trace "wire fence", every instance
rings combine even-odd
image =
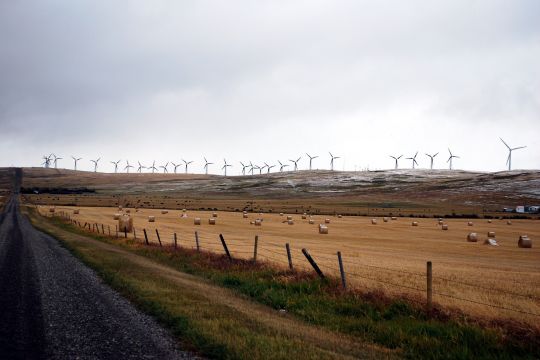
[[[230,255],[230,260],[239,259],[255,261],[261,260],[274,263],[281,266],[298,269],[307,270],[319,268],[322,277],[329,276],[341,279],[343,285],[352,283],[352,287],[358,288],[367,281],[384,285],[389,289],[402,290],[415,294],[426,294],[426,299],[424,303],[429,310],[432,306],[432,296],[458,301],[536,317],[540,317],[540,314],[520,309],[470,298],[441,291],[433,291],[433,280],[437,284],[448,283],[483,291],[486,294],[504,295],[532,301],[536,303],[540,302],[540,297],[532,294],[525,294],[505,289],[453,279],[447,277],[433,276],[429,270],[424,273],[363,263],[357,258],[339,258],[337,254],[319,253],[309,253],[309,249],[300,249],[289,246],[290,251],[288,255],[286,245],[273,242],[261,242],[258,236],[253,242],[223,237],[223,235],[212,232],[193,231],[192,233],[177,233],[173,231],[161,231],[156,227],[152,229],[139,228],[133,227],[131,232],[119,231],[118,226],[112,229],[110,224],[106,225],[98,223],[80,222],[72,219],[68,213],[62,212],[44,214],[47,216],[58,216],[87,231],[118,238],[123,237],[151,245],[183,248],[211,253]],[[395,273],[408,278],[408,283],[392,281],[386,277],[395,277]],[[378,277],[359,272],[360,269],[376,270]],[[307,258],[308,254],[315,263],[314,267]],[[408,297],[410,301],[419,302],[413,297]],[[381,271],[388,274],[381,276]],[[425,285],[418,285],[421,281]],[[301,253],[306,250],[307,254]]]

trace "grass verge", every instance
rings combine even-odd
[[[334,279],[323,281],[307,273],[293,273],[265,264],[254,264],[244,261],[231,262],[220,256],[183,249],[175,251],[169,248],[147,247],[134,242],[82,233],[80,229],[57,220],[52,220],[54,227],[44,226],[44,220],[32,214],[33,222],[64,242],[68,248],[94,269],[112,286],[146,312],[154,316],[188,344],[210,357],[219,358],[327,358],[360,357],[390,357],[396,355],[413,358],[540,358],[538,334],[522,328],[518,333],[507,330],[508,326],[494,326],[487,328],[460,318],[441,316],[429,319],[420,308],[403,299],[390,299],[379,293],[342,292]],[[279,314],[284,310],[296,318],[309,326],[321,330],[322,338],[309,334],[310,330],[297,325],[307,334],[292,334],[282,329],[278,331],[267,322],[240,311],[231,310],[231,305],[213,302],[198,289],[187,286],[178,288],[178,284],[158,271],[149,273],[147,269],[121,257],[117,253],[97,248],[92,242],[66,240],[65,232],[91,237],[105,243],[115,245],[123,250],[180,272],[193,275],[225,288],[272,309],[279,322]],[[367,342],[395,351],[385,352],[376,347],[368,347]],[[336,340],[320,341],[333,336],[345,339],[340,343]],[[61,237],[54,228],[65,231]]]

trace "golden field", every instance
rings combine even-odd
[[[482,317],[516,319],[537,326],[540,321],[540,250],[536,241],[540,238],[540,222],[536,220],[513,220],[510,226],[506,220],[494,220],[490,223],[484,219],[472,219],[473,226],[468,226],[468,219],[444,219],[450,229],[443,231],[435,218],[412,218],[401,217],[384,223],[382,217],[377,218],[377,224],[372,226],[371,217],[312,216],[316,223],[310,224],[298,214],[291,214],[295,225],[288,225],[285,221],[287,215],[250,213],[247,219],[239,212],[217,212],[216,225],[209,225],[208,220],[214,212],[187,210],[187,218],[181,218],[183,211],[169,209],[167,214],[162,214],[160,209],[140,209],[136,211],[131,207],[137,239],[144,242],[143,227],[148,232],[150,242],[157,244],[156,228],[164,245],[173,244],[173,233],[177,234],[179,246],[195,248],[194,231],[198,231],[201,250],[225,253],[218,236],[223,233],[233,257],[249,259],[253,257],[254,237],[259,236],[258,258],[287,266],[285,243],[290,243],[294,267],[308,269],[309,265],[300,250],[306,247],[326,274],[339,275],[336,252],[341,251],[348,283],[358,288],[368,290],[381,289],[391,294],[406,294],[424,302],[426,285],[426,261],[433,261],[433,281],[434,301],[446,307],[456,308],[473,315]],[[56,214],[63,211],[82,224],[89,223],[103,225],[107,234],[109,226],[114,235],[117,221],[113,220],[114,213],[120,213],[116,207],[82,207],[56,206]],[[527,234],[534,241],[531,249],[517,248],[518,235]],[[488,231],[495,231],[499,247],[489,246],[483,244]],[[329,234],[318,234],[318,223],[324,223],[325,217],[330,219]],[[479,238],[477,243],[466,242],[468,232],[476,232]],[[249,224],[257,218],[263,218],[262,227]],[[41,214],[49,214],[49,206],[39,206]],[[193,225],[196,217],[201,218],[201,226]],[[148,222],[148,216],[155,216],[155,223]],[[412,221],[418,221],[419,227],[411,226]],[[73,209],[80,209],[80,214],[73,214]]]

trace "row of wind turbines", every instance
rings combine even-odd
[[[183,167],[184,173],[188,174],[189,165],[195,162],[182,159],[181,163],[168,162],[163,165],[156,167],[156,163],[154,160],[151,166],[144,166],[138,161],[137,173],[142,173],[143,169],[147,169],[154,173],[162,169],[162,173],[169,173],[169,166],[172,166],[176,175],[177,169]],[[261,175],[265,169],[267,174],[271,172],[271,170],[277,166],[277,164],[270,164],[263,162],[264,165],[253,164],[252,162],[244,163],[240,161],[242,169],[242,175],[246,175],[246,173],[254,175],[256,170]],[[54,154],[43,156],[44,162],[41,164],[46,168],[57,168],[59,160],[64,159]],[[292,166],[292,171],[298,171],[298,164],[302,158],[302,155],[296,159],[291,159],[287,160],[292,164],[282,163],[279,159],[279,172],[283,172],[286,167]],[[526,146],[521,146],[513,148],[508,145],[501,137],[500,140],[508,148],[509,152],[506,163],[510,172],[511,168],[512,152],[521,149],[526,148]],[[449,169],[453,170],[453,159],[459,159],[460,157],[454,154],[448,148],[449,156],[446,162],[449,164]],[[404,159],[411,160],[412,170],[419,164],[416,159],[418,155],[418,151],[412,156]],[[432,154],[424,153],[430,160],[430,169],[433,169],[435,157],[440,153]],[[317,155],[306,154],[309,159],[309,170],[312,170],[313,161],[320,157]],[[221,169],[227,177],[227,168],[234,166],[225,159]],[[335,156],[329,151],[330,159],[330,167],[333,172],[334,169],[334,161],[341,157]],[[203,169],[208,175],[209,166],[214,164],[203,157],[204,161]],[[394,159],[395,165],[395,169],[399,169],[399,161],[404,155],[395,156],[391,155],[389,156]],[[119,168],[122,169],[120,165],[121,160],[109,162],[114,165],[114,172],[118,173]],[[135,167],[126,160],[123,169],[128,173]],[[102,158],[90,159],[94,166],[94,172],[97,172],[99,162]],[[77,164],[83,158],[71,156],[74,162],[74,170],[77,170]]]

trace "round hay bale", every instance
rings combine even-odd
[[[168,210],[161,210],[161,214],[167,214],[168,212]]]
[[[520,235],[518,242],[518,247],[521,248],[532,248],[532,240],[527,236],[529,235]]]
[[[391,217],[391,220],[397,220],[397,217]]]
[[[262,224],[262,223],[261,219],[256,219],[254,223],[256,227],[257,226],[261,226]]]
[[[325,219],[325,224],[329,224],[330,223],[330,219],[328,218]]]
[[[314,224],[314,220],[313,219],[309,219],[309,224]]]
[[[487,222],[491,224],[492,222],[492,220],[490,218]]]
[[[50,207],[49,210],[50,213],[54,213],[55,211],[55,207]]]
[[[247,211],[243,211],[243,214],[247,214]]]
[[[121,215],[122,214],[117,213],[115,215],[114,213],[113,219],[115,220],[119,220],[119,219]]]
[[[441,220],[439,220],[438,223],[438,225],[442,225],[445,223]]]
[[[478,240],[478,238],[477,233],[473,232],[472,232],[467,235],[467,241],[470,242],[477,242]]]
[[[485,246],[486,245],[495,246],[499,246],[496,239],[489,238],[484,241]]]
[[[199,218],[194,218],[194,225],[201,225],[201,219]]]
[[[278,215],[283,216],[284,216],[284,212],[283,214],[282,212]]]
[[[377,219],[371,219],[371,223],[372,225],[376,225],[377,223]]]
[[[307,215],[304,214],[300,217],[303,219],[307,219]]]
[[[208,221],[209,225],[216,225],[216,218],[214,217],[210,218]]]
[[[292,220],[287,220],[288,225],[294,225],[294,221],[291,219]]]
[[[418,226],[419,225],[417,221],[413,221],[412,224],[412,226]]]
[[[383,217],[383,222],[388,222],[389,221],[388,217]]]
[[[148,222],[155,222],[155,216],[148,216]]]
[[[327,226],[323,224],[319,224],[319,234],[328,234],[328,228]]]
[[[121,211],[122,211],[123,207],[122,206],[118,206],[118,210]]]
[[[342,218],[342,215],[340,214],[337,215],[338,218]]]
[[[447,224],[443,224],[441,228],[443,230],[448,230],[448,225]]]
[[[292,220],[292,216],[288,215],[287,218],[287,220]]]
[[[213,211],[212,216],[214,218],[218,217],[218,215],[215,211],[214,213]]]
[[[438,218],[438,221],[441,222],[443,221],[443,218]]]
[[[248,214],[246,213],[244,213],[243,216],[243,218],[248,218]]]
[[[184,212],[188,211],[184,208],[183,210],[182,208],[182,212],[186,213]]]
[[[507,225],[512,225],[512,223],[509,219],[507,222]]]
[[[488,231],[487,236],[489,238],[495,238],[495,232],[493,231]]]
[[[118,220],[118,226],[119,232],[126,232],[131,233],[133,230],[133,220],[134,219],[129,216],[125,215],[126,216],[121,216]]]
[[[473,226],[473,222],[471,221],[470,221],[466,224],[469,226]]]
[[[132,212],[131,211],[130,209],[126,209],[125,212],[126,213],[128,214]]]
[[[79,214],[80,212],[80,210],[78,209],[74,209],[73,213],[75,214]]]

